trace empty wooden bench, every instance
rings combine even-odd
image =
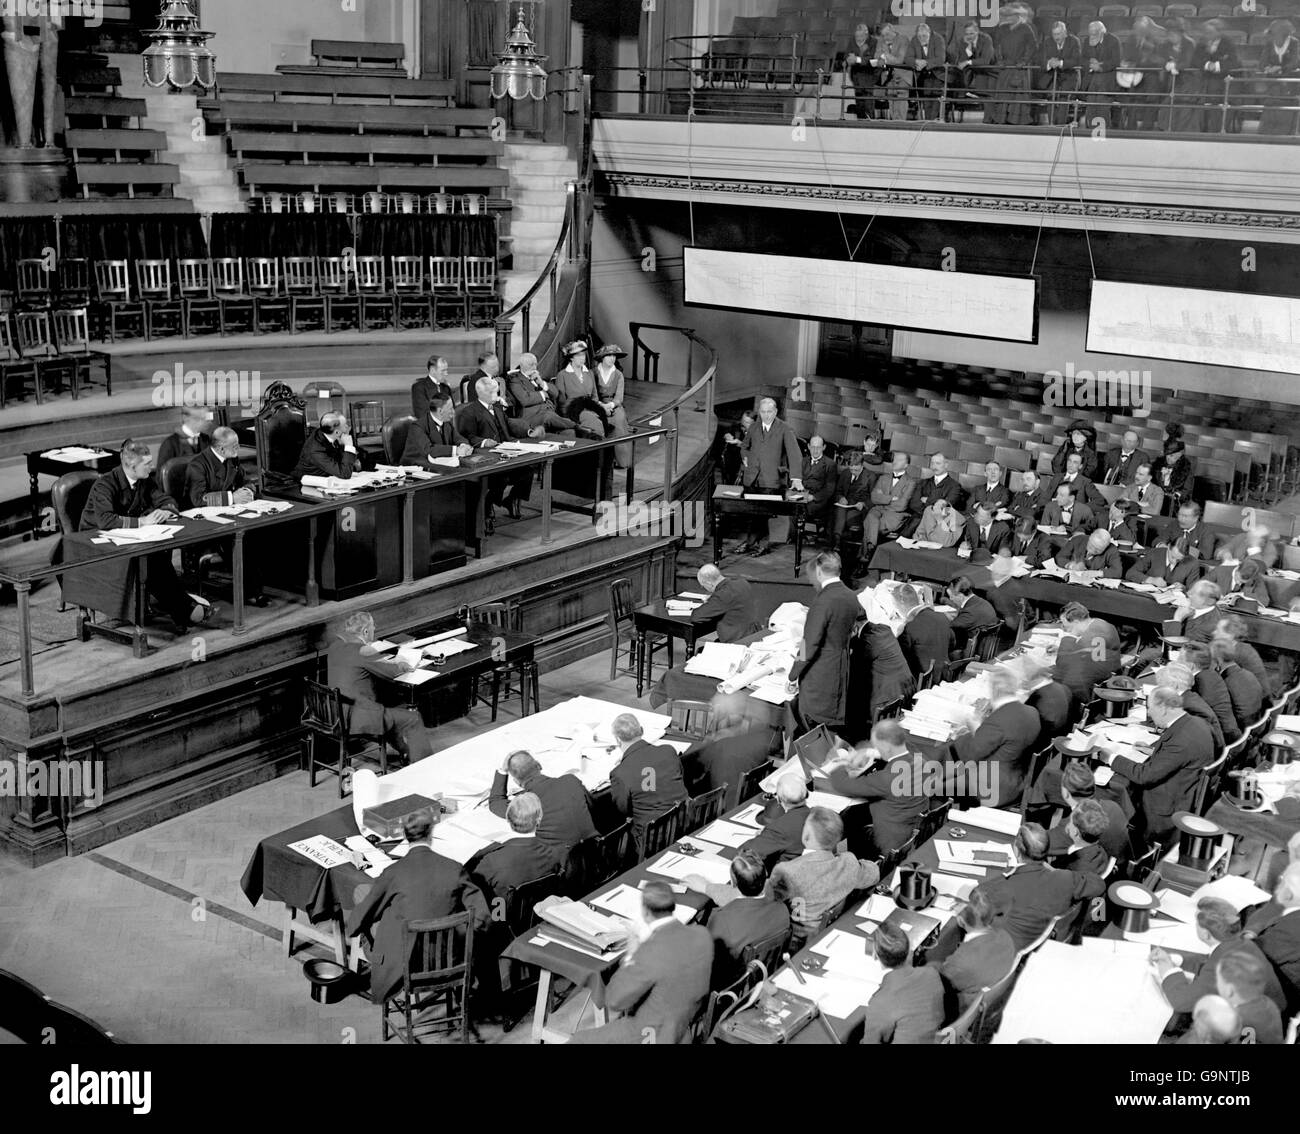
[[[276,70],[283,74],[317,73],[330,74],[350,74],[360,70],[404,73],[404,44],[361,41],[311,40],[310,49],[315,61],[313,65],[280,65]]]
[[[408,131],[427,135],[440,132],[455,136],[461,130],[489,130],[494,117],[493,110],[465,108],[442,109],[419,106],[350,105],[323,103],[266,102],[224,98],[200,100],[199,106],[209,121],[222,124],[228,132],[236,125],[262,127],[287,127],[295,131],[304,128],[320,128],[383,133]]]
[[[454,101],[455,83],[450,80],[417,79],[364,72],[333,76],[309,70],[299,73],[279,74],[223,73],[218,76],[217,97],[268,96],[273,100],[294,99],[317,96],[336,102],[342,99],[384,99],[392,106],[402,101],[437,102],[450,107]]]

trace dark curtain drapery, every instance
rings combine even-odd
[[[91,260],[128,259],[156,259],[203,258],[209,254],[197,213],[149,216],[85,216],[64,218],[61,228],[63,257],[83,257]]]
[[[359,255],[480,256],[494,257],[496,253],[496,230],[493,218],[485,215],[363,215],[358,218],[357,250]]]
[[[272,214],[217,214],[213,216],[210,246],[212,257],[287,256],[338,256],[353,243],[347,216],[336,214]]]
[[[14,217],[0,219],[0,290],[12,291],[17,287],[17,260],[41,258],[44,248],[57,248],[54,221],[52,217]]]

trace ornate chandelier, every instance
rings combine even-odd
[[[144,81],[150,87],[167,87],[173,91],[183,91],[195,85],[209,91],[216,83],[215,56],[205,43],[214,33],[200,30],[189,0],[164,0],[158,27],[145,33],[153,42],[143,53]]]
[[[516,100],[530,99],[541,100],[546,96],[547,73],[540,64],[546,57],[538,54],[535,43],[525,23],[524,9],[521,2],[518,11],[517,23],[507,39],[506,45],[491,73],[491,94],[494,99],[510,98]]]

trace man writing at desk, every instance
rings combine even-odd
[[[520,419],[507,419],[499,394],[498,384],[493,377],[482,377],[474,385],[476,399],[462,408],[457,421],[466,441],[476,450],[487,452],[514,437],[540,438],[546,434],[541,425],[529,429]],[[490,525],[493,507],[499,503],[504,505],[511,517],[517,519],[521,517],[521,502],[529,498],[532,481],[532,469],[525,468],[514,472],[490,478],[487,502],[487,519]]]
[[[249,504],[257,494],[248,484],[240,462],[238,433],[225,426],[214,429],[210,446],[191,460],[186,468],[186,493],[188,506],[192,508]],[[245,601],[251,605],[261,607],[268,603],[261,589],[260,572],[245,570]],[[208,546],[217,548],[219,556],[229,564],[233,563],[233,537]],[[201,570],[204,565],[205,555],[200,561]]]
[[[350,479],[354,471],[361,467],[361,461],[351,435],[350,424],[343,414],[332,412],[322,415],[319,425],[307,438],[298,463],[291,476],[299,481],[306,475]]]
[[[105,531],[120,528],[135,528],[174,521],[180,513],[177,503],[158,486],[153,477],[153,458],[148,445],[128,438],[122,445],[120,466],[99,477],[91,488],[79,524],[79,531]],[[178,634],[186,634],[191,624],[204,622],[211,612],[210,605],[187,593],[176,574],[170,551],[160,551],[145,557],[143,568],[146,574],[146,588],[156,603],[171,619]]]
[[[457,429],[453,420],[453,404],[450,395],[442,392],[436,392],[429,396],[429,412],[422,420],[417,419],[407,431],[405,447],[400,457],[401,465],[425,467],[435,457],[452,457],[465,458],[473,455],[473,449]]]

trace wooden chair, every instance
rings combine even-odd
[[[640,857],[643,862],[657,855],[681,838],[685,825],[688,809],[688,801],[683,800],[648,823],[643,834]]]
[[[391,256],[390,261],[392,276],[392,290],[394,305],[394,326],[399,329],[406,327],[423,328],[432,326],[432,299],[425,287],[423,259],[419,256]]]
[[[904,844],[882,855],[878,862],[878,867],[881,885],[887,885],[886,880],[911,854],[917,844],[917,832],[913,832]]]
[[[307,427],[305,402],[283,382],[273,382],[263,396],[262,404],[253,422],[258,465],[264,480],[272,485],[291,482],[291,475],[296,466],[306,439]]]
[[[315,786],[317,769],[321,768],[338,778],[339,798],[345,797],[345,783],[350,777],[350,758],[354,755],[367,755],[377,750],[382,775],[388,774],[388,749],[386,739],[376,744],[364,740],[359,751],[349,733],[341,691],[304,678],[304,757],[307,762],[310,788]],[[334,747],[328,759],[318,756],[317,743]]]
[[[940,667],[936,661],[932,659],[930,665],[917,677],[917,692],[932,688],[937,682],[938,672]]]
[[[711,731],[714,722],[712,705],[708,702],[682,699],[670,701],[667,707],[667,713],[672,718],[672,728],[697,739],[702,739]]]
[[[306,410],[306,419],[308,426],[314,427],[318,426],[322,417],[328,413],[347,413],[346,389],[340,383],[330,380],[321,380],[307,383],[302,389],[302,397]]]
[[[292,299],[282,289],[279,260],[275,257],[249,257],[246,262],[248,289],[254,304],[254,330],[259,333],[274,330],[288,332],[292,331]]]
[[[997,653],[1003,623],[1000,621],[994,625],[973,630],[970,636],[970,641],[967,647],[967,653],[973,654],[978,661],[989,662],[993,660]]]
[[[382,437],[386,421],[384,400],[364,400],[351,402],[348,407],[348,417],[354,439],[360,439],[370,437]],[[389,459],[385,450],[385,459],[387,463],[394,464],[399,462]],[[400,460],[401,452],[400,448],[396,455]],[[402,442],[404,447],[404,436]]]
[[[960,679],[969,665],[978,659],[973,654],[948,662],[944,669],[943,682],[955,681]]]
[[[935,1035],[935,1043],[941,1045],[969,1044],[972,1032],[983,1010],[984,998],[988,990],[984,989],[980,991],[968,1007],[950,1024],[940,1029]]]
[[[341,256],[323,256],[318,259],[318,289],[324,300],[325,328],[327,333],[339,329],[360,329],[360,298],[352,287],[353,276],[349,260]]]
[[[107,352],[91,349],[89,345],[89,317],[85,306],[75,309],[54,309],[51,314],[54,344],[58,362],[67,367],[74,399],[78,397],[83,386],[91,386],[91,366],[98,366],[103,373],[106,396],[111,396],[112,358]]]
[[[979,1044],[988,1044],[998,1029],[1006,1003],[1013,989],[1021,968],[1021,961],[1018,956],[1009,972],[1001,979],[981,992],[982,1003],[977,1025],[971,1030],[972,1042]]]
[[[396,328],[396,297],[388,290],[385,265],[383,256],[357,256],[355,260],[356,286],[360,304],[360,330],[370,330],[377,311],[381,320],[378,325]]]
[[[505,925],[512,938],[522,936],[541,920],[534,909],[543,899],[562,893],[565,878],[558,865],[548,874],[510,888],[503,898]],[[503,1031],[510,1032],[520,1021],[532,1005],[540,971],[535,967],[501,957],[498,968],[502,976],[502,991],[506,1000],[520,1003],[518,1012],[506,1012],[502,1023]]]
[[[711,991],[703,1009],[694,1021],[692,1043],[706,1043],[715,1036],[720,1025],[740,1009],[773,970],[756,961],[750,961],[740,976],[732,983],[721,989]]]
[[[48,311],[42,310],[17,311],[14,316],[17,333],[17,347],[19,356],[33,365],[36,376],[35,392],[37,405],[42,404],[46,393],[51,392],[47,377],[52,373],[56,380],[70,369],[58,362]]]
[[[467,1043],[471,1027],[470,1012],[474,935],[474,927],[469,912],[445,918],[406,922],[402,928],[402,955],[406,958],[401,990],[381,1003],[381,1038],[386,1042],[391,1031],[405,1043],[420,1043],[419,1029],[437,1032],[459,1029],[461,1042]],[[440,1007],[441,1015],[431,1019],[419,1018]]]
[[[182,306],[182,324],[184,337],[190,337],[201,329],[221,333],[221,303],[212,292],[211,265],[207,259],[184,258],[177,261],[178,279],[178,293]]]
[[[283,257],[284,278],[284,291],[289,300],[289,329],[292,334],[303,330],[326,330],[326,299],[319,291],[316,259],[309,256]]]
[[[611,635],[610,680],[614,680],[618,674],[619,650],[625,635],[629,650],[628,667],[632,673],[638,672],[638,639],[635,627],[631,582],[627,579],[615,579],[610,584],[610,598],[607,613],[607,623]],[[647,680],[651,677],[655,651],[667,646],[670,668],[672,664],[671,639],[659,634],[647,634],[646,647],[650,656],[646,659]]]
[[[8,399],[10,381],[16,378],[23,381],[24,387],[27,377],[31,379],[34,394],[39,405],[43,399],[36,360],[24,358],[17,349],[9,316],[6,312],[0,312],[0,409],[4,408]]]
[[[879,721],[896,719],[901,716],[910,698],[909,696],[901,696],[878,706],[872,716],[872,725]]]
[[[682,834],[688,834],[696,831],[717,819],[725,811],[726,795],[729,785],[725,784],[690,799]]]
[[[1198,773],[1192,810],[1195,815],[1204,816],[1220,796],[1220,776],[1235,757],[1242,752],[1251,738],[1250,732],[1244,732],[1238,740],[1226,746],[1220,756]]]
[[[855,892],[847,895],[827,908],[820,917],[817,924],[811,927],[801,924],[794,918],[792,909],[790,939],[788,948],[791,955],[795,954],[842,917],[851,900],[857,896]],[[787,905],[791,904],[792,899],[787,899]]]
[[[221,335],[236,331],[252,333],[256,330],[256,301],[246,288],[243,261],[233,257],[222,257],[211,260],[212,292],[219,305]]]
[[[147,324],[144,304],[137,299],[132,298],[128,261],[124,260],[95,261],[96,299],[94,309],[99,316],[101,336],[107,326],[109,341],[116,341],[120,326],[126,329],[136,329],[140,338],[147,338]]]
[[[918,817],[918,823],[916,835],[916,845],[921,845],[929,841],[938,831],[942,827],[953,804],[952,799],[945,799],[934,803]]]
[[[772,759],[745,773],[741,778],[735,803],[737,807],[761,792],[761,782],[775,770],[775,763]]]
[[[539,711],[538,671],[535,660],[506,661],[503,656],[493,667],[491,675],[491,721],[496,722],[503,685],[507,699],[511,696],[511,678],[517,673],[521,714],[527,714],[530,694],[533,700],[533,712]],[[483,603],[476,607],[462,607],[458,613],[464,620],[483,622],[495,629],[523,633],[522,612],[517,603]],[[474,692],[475,699],[487,701],[479,692],[480,687],[477,682]]]
[[[15,270],[17,310],[48,310],[51,305],[52,290],[51,281],[51,274],[47,267],[47,261],[41,258],[24,258],[16,261]]]
[[[502,308],[502,301],[497,289],[497,265],[495,257],[464,256],[463,285],[465,295],[466,325],[470,327],[480,326],[489,327],[493,325]]]
[[[468,327],[469,323],[468,310],[468,299],[464,285],[463,262],[460,256],[429,256],[429,277],[432,329]],[[455,311],[455,318],[448,322],[441,313],[450,307]]]
[[[565,872],[568,880],[566,884],[567,896],[576,898],[590,893],[625,871],[633,859],[633,824],[629,818],[612,831],[585,838],[571,849]]]
[[[184,304],[173,288],[170,260],[165,259],[142,259],[135,262],[138,297],[145,307],[145,336],[149,341],[159,334],[182,335],[184,331]]]
[[[71,308],[84,306],[89,308],[93,300],[91,263],[86,257],[64,257],[57,262],[55,292],[52,305]]]

